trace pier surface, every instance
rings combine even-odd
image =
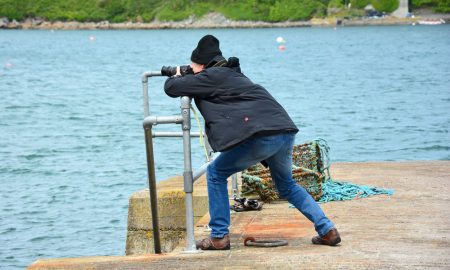
[[[29,266],[29,270],[58,269],[134,269],[300,269],[450,269],[450,161],[416,161],[404,162],[336,163],[331,167],[332,179],[373,186],[396,189],[393,196],[380,195],[357,200],[327,203],[321,205],[326,214],[335,224],[341,234],[342,242],[338,247],[319,246],[311,244],[311,239],[315,234],[312,224],[295,209],[289,208],[287,202],[281,201],[269,204],[265,204],[262,211],[232,213],[231,240],[232,248],[228,251],[206,251],[194,254],[183,254],[184,243],[180,244],[173,252],[160,255],[153,254],[136,256],[110,256],[77,258],[45,259],[39,260]],[[271,248],[245,247],[242,242],[246,236],[252,236],[258,239],[284,239],[289,241],[289,246]],[[208,221],[208,216],[204,216],[196,225],[196,240],[208,235],[204,226]]]

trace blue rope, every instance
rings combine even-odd
[[[322,188],[323,196],[317,201],[320,203],[324,203],[332,201],[337,201],[352,200],[361,198],[365,198],[371,196],[383,194],[388,195],[393,195],[394,191],[393,189],[385,189],[372,186],[360,185],[353,184],[348,182],[340,182],[329,179],[323,183]]]

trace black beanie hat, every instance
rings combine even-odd
[[[219,40],[215,37],[211,35],[207,35],[200,39],[197,46],[193,51],[191,57],[191,61],[198,64],[203,64],[205,65],[209,63],[214,57],[218,55],[222,55],[222,53],[219,47]]]

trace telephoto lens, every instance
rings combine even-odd
[[[162,76],[166,76],[170,77],[175,75],[177,71],[177,67],[165,66],[164,65],[161,69],[161,74]]]
[[[164,65],[161,69],[161,75],[170,77],[176,75],[177,71],[177,67],[165,66]],[[187,74],[194,74],[194,73],[190,65],[182,65],[184,66],[180,66],[180,74],[183,76]]]

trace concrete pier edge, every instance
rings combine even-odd
[[[29,270],[60,269],[143,269],[149,267],[171,269],[227,269],[232,267],[238,269],[318,269],[450,269],[450,263],[450,172],[450,161],[407,161],[397,162],[337,163],[332,165],[331,172],[333,178],[359,184],[388,188],[396,190],[393,196],[384,195],[349,201],[325,203],[321,205],[327,215],[334,222],[341,233],[343,243],[338,247],[331,247],[311,245],[311,238],[315,233],[311,223],[294,209],[288,207],[286,202],[281,201],[264,205],[263,211],[232,213],[232,225],[230,229],[232,248],[228,251],[208,251],[197,254],[182,254],[185,241],[181,240],[172,252],[161,255],[152,254],[128,256],[109,256],[57,259],[41,259],[28,266]],[[243,246],[243,239],[249,235],[262,239],[281,238],[289,241],[289,245],[284,247],[259,249]],[[196,213],[198,220],[195,234],[197,240],[209,234],[203,227],[208,221],[208,215],[201,217]],[[137,229],[146,227],[135,220],[128,221],[130,226]],[[175,219],[165,224],[171,228],[178,228],[178,215]],[[138,198],[145,190],[134,193],[130,200],[137,199],[136,208],[141,203]],[[203,183],[197,187],[199,199],[205,195],[201,191]],[[174,181],[170,180],[161,186],[167,185],[167,192]],[[172,197],[178,203],[180,194],[175,192]],[[161,194],[162,201],[170,199]]]

